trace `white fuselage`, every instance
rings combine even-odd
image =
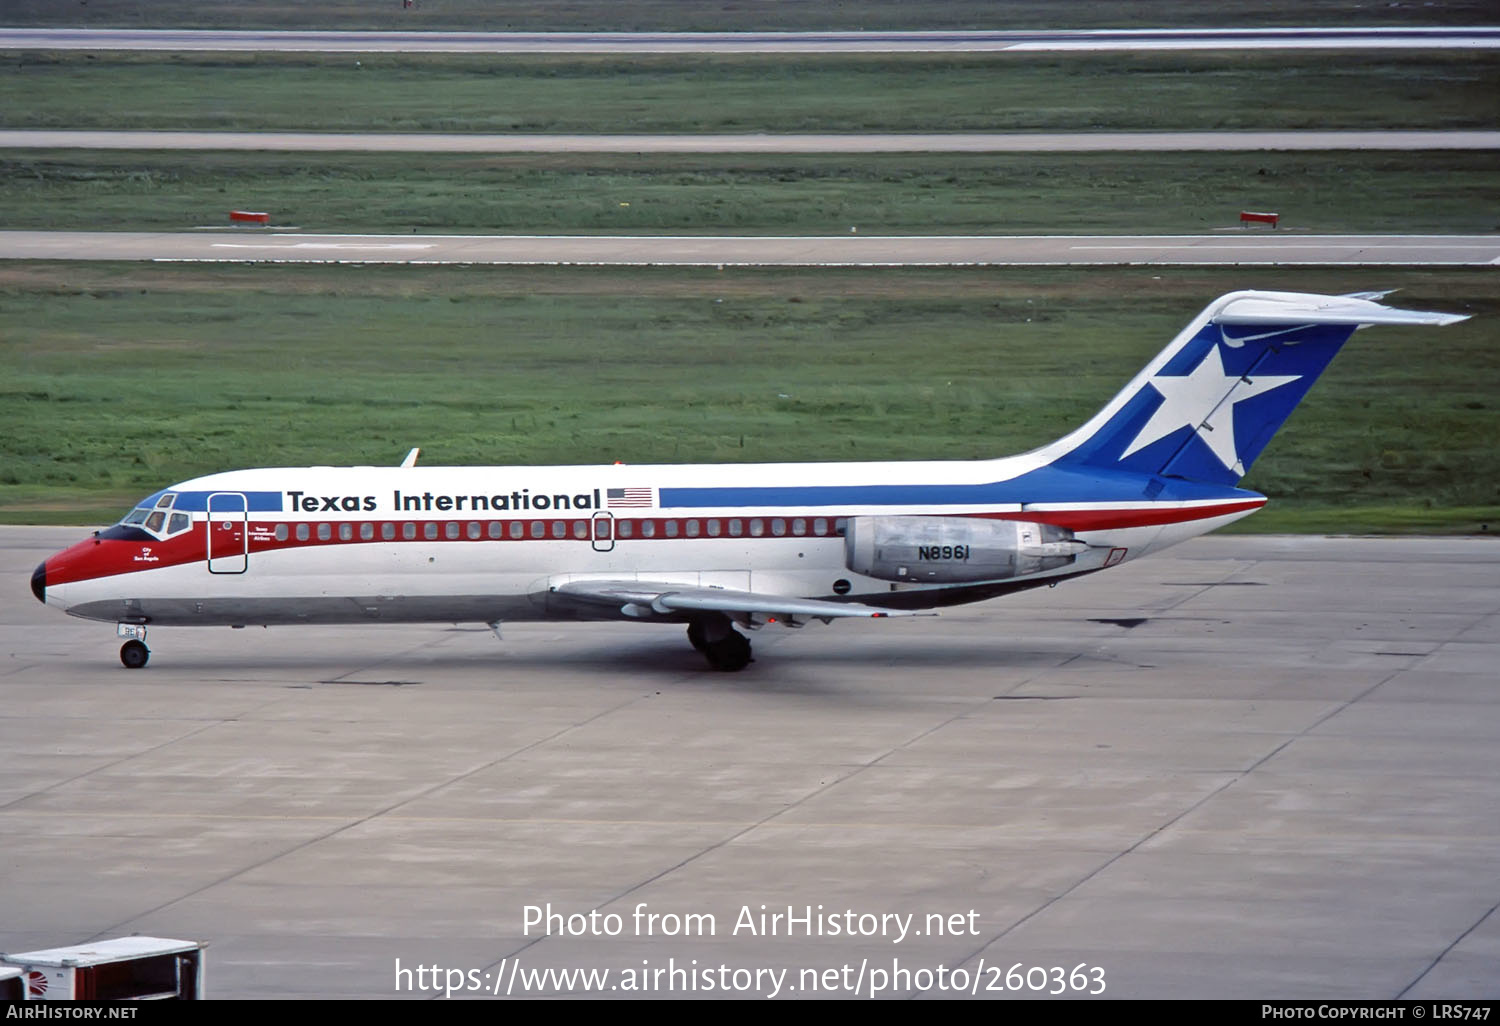
[[[1227,523],[1249,512],[1243,499],[1059,502],[1001,494],[1036,461],[1020,457],[978,462],[512,468],[301,468],[234,471],[186,481],[147,501],[170,500],[193,519],[191,528],[176,537],[111,539],[113,572],[53,575],[46,601],[86,618],[171,624],[354,622],[365,620],[474,621],[616,617],[619,613],[548,601],[553,588],[567,581],[598,578],[844,600],[890,601],[892,593],[931,593],[931,600],[904,594],[900,603],[909,608],[945,604],[950,586],[890,582],[854,573],[847,566],[842,526],[852,517],[928,515],[1062,521],[1078,525],[1077,537],[1101,554],[1091,562],[1035,575],[1028,585],[1064,577],[1131,559]]]

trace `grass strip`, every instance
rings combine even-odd
[[[1488,51],[1209,53],[794,56],[505,56],[382,54],[19,52],[0,53],[0,128],[509,133],[786,133],[1292,129],[1490,129],[1500,122],[1500,62]]]
[[[377,4],[364,0],[259,0],[251,5],[240,0],[95,0],[85,4],[41,0],[6,0],[6,23],[18,26],[436,30],[511,31],[614,31],[860,30],[1062,28],[1230,27],[1240,25],[1346,25],[1355,20],[1376,26],[1489,24],[1494,16],[1489,0],[1444,0],[1440,3],[1388,3],[1353,7],[1345,0],[1231,0],[1186,4],[1178,0],[1101,0],[1063,4],[1050,0],[925,0],[919,7],[908,0],[862,0],[858,3],[788,2],[784,0],[737,0],[733,3],[704,3],[698,0],[510,0],[499,6],[492,0],[415,0],[410,9],[394,0]]]
[[[1496,452],[1500,286],[1490,271],[1337,269],[1097,269],[838,270],[820,271],[89,265],[0,264],[0,357],[9,371],[0,390],[0,521],[95,523],[112,519],[142,494],[196,474],[248,465],[393,464],[415,444],[434,465],[968,459],[1016,453],[1057,438],[1099,408],[1212,297],[1240,286],[1340,292],[1401,286],[1398,305],[1473,313],[1475,319],[1446,329],[1382,329],[1358,335],[1244,482],[1275,500],[1252,520],[1256,530],[1478,531],[1500,520],[1500,452]]]
[[[232,207],[270,211],[275,225],[331,232],[807,234],[889,234],[1192,233],[1235,226],[1240,209],[1280,211],[1284,228],[1317,232],[1469,233],[1496,230],[1500,167],[1490,153],[1263,153],[915,154],[879,156],[330,154],[13,151],[0,156],[0,206],[11,229],[174,230],[225,225]]]

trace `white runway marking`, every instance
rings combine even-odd
[[[912,53],[1137,51],[1141,50],[1430,49],[1488,49],[1500,47],[1500,29],[1492,27],[1413,27],[1409,28],[1318,28],[857,32],[403,32],[63,29],[0,29],[0,49],[315,52],[558,53]]]
[[[1461,243],[1452,243],[1440,245],[1410,244],[1371,244],[1351,242],[1347,243],[1326,243],[1303,245],[1283,243],[1274,245],[1277,250],[1314,250],[1330,248],[1344,248],[1366,250],[1398,250],[1403,251],[1440,250],[1447,251],[1466,248],[1487,252],[1494,248],[1494,244],[1477,244],[1469,247]],[[1078,251],[1179,250],[1193,250],[1197,251],[1213,249],[1232,250],[1261,250],[1262,245],[1248,241],[1240,243],[1205,242],[1201,244],[1179,245],[1152,244],[1148,245],[1103,245],[1075,246],[1070,248]]]
[[[289,244],[264,244],[212,243],[213,248],[260,250],[353,250],[360,249],[383,250],[426,250],[434,248],[428,244],[331,243],[300,242]]]

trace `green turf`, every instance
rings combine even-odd
[[[1098,408],[1208,300],[1235,287],[1289,287],[1335,291],[1402,286],[1401,304],[1476,313],[1474,320],[1446,329],[1382,329],[1360,334],[1244,483],[1288,501],[1288,520],[1269,510],[1253,518],[1257,528],[1328,527],[1349,509],[1352,528],[1470,530],[1500,519],[1500,457],[1496,451],[1500,286],[1490,271],[1199,269],[1030,269],[785,271],[84,265],[0,264],[0,357],[8,371],[0,391],[0,519],[12,522],[99,522],[158,487],[196,474],[246,465],[391,464],[417,444],[430,464],[517,464],[980,458],[1018,452],[1058,437]]]
[[[1500,63],[1490,52],[1264,53],[1244,52],[1210,54],[806,56],[505,57],[457,55],[316,54],[0,53],[0,127],[10,128],[564,133],[1086,131],[1093,130],[1492,128],[1500,119]]]
[[[1486,232],[1500,225],[1494,198],[1500,190],[1500,169],[1491,153],[1040,154],[1036,155],[915,154],[860,157],[561,155],[510,156],[363,154],[12,152],[0,158],[0,204],[7,229],[176,230],[226,223],[233,207],[269,211],[274,225],[344,232],[846,234],[852,227],[865,234],[1193,233],[1236,226],[1240,209],[1279,211],[1286,229],[1319,232]]]
[[[1495,14],[1491,0],[1460,0],[1352,3],[1347,0],[1195,0],[1095,0],[1065,3],[1048,0],[882,0],[831,3],[824,0],[742,0],[708,3],[698,0],[510,0],[416,0],[409,9],[397,0],[256,0],[7,0],[2,20],[11,25],[238,28],[434,30],[745,30],[877,29],[1129,27],[1267,25],[1468,25],[1492,23]]]

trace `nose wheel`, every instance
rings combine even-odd
[[[139,640],[132,639],[124,643],[120,650],[120,658],[123,665],[129,669],[136,669],[144,667],[147,663],[150,655],[149,650],[145,644]]]

